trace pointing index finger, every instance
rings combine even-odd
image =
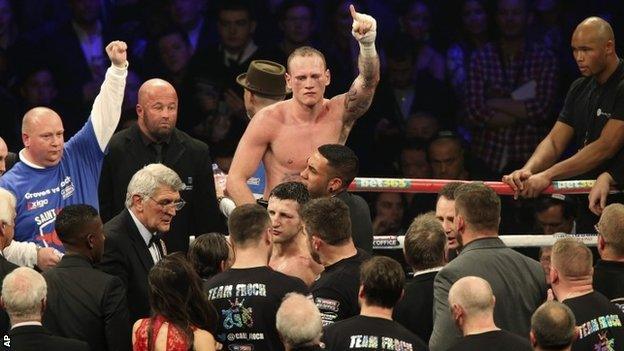
[[[350,12],[353,19],[356,20],[358,19],[358,14],[355,9],[353,4],[350,4],[349,7]]]

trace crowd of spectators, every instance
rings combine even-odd
[[[361,159],[360,176],[496,180],[508,172],[521,167],[554,123],[569,85],[578,75],[568,44],[575,25],[592,13],[613,22],[616,35],[621,31],[617,24],[622,15],[614,2],[516,1],[451,0],[447,1],[384,1],[362,0],[353,2],[362,12],[372,14],[379,22],[378,46],[382,60],[382,79],[369,112],[355,124],[347,143]],[[20,122],[25,111],[34,106],[49,106],[63,116],[66,140],[82,127],[107,67],[103,47],[112,37],[128,42],[130,67],[119,129],[131,125],[136,119],[135,109],[138,86],[154,76],[172,82],[181,100],[177,128],[210,145],[211,158],[230,159],[247,123],[242,91],[234,79],[254,59],[268,59],[285,65],[288,54],[301,45],[312,45],[325,54],[332,78],[326,96],[345,92],[356,75],[356,42],[350,35],[349,1],[253,1],[161,0],[151,1],[47,0],[42,2],[1,0],[0,49],[0,102],[4,116],[0,131],[11,152],[21,149]],[[432,208],[403,199],[404,209],[403,228],[414,215]],[[440,131],[450,130],[455,141],[433,141]],[[426,154],[416,157],[415,144],[421,144]],[[517,224],[505,214],[504,223]],[[510,229],[519,232],[530,228]],[[580,146],[569,145],[569,151]]]

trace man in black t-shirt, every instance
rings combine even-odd
[[[564,179],[576,176],[595,178],[607,168],[624,143],[624,64],[615,51],[615,40],[612,28],[605,20],[597,17],[589,17],[578,25],[572,37],[572,46],[575,60],[583,77],[576,80],[571,86],[567,94],[564,106],[555,125],[545,139],[540,143],[531,157],[522,168],[503,177],[503,181],[510,185],[517,195],[528,197],[535,197],[551,184],[552,180]],[[580,149],[576,154],[562,161],[557,162],[572,141]]]
[[[267,266],[272,249],[272,237],[269,231],[271,223],[266,209],[256,204],[247,204],[235,208],[228,219],[228,227],[235,254],[235,261],[230,269],[218,274],[205,283],[205,289],[220,317],[215,336],[218,342],[223,343],[223,350],[276,351],[283,351],[284,347],[279,338],[275,325],[275,315],[284,296],[290,292],[308,293],[306,285],[299,279],[274,271]]]
[[[449,291],[448,299],[453,319],[464,336],[448,351],[467,351],[471,350],[490,351],[504,350],[508,351],[530,351],[531,347],[528,340],[510,332],[498,328],[494,321],[495,296],[490,285],[485,279],[474,276],[466,276],[455,282]]]
[[[328,325],[334,322],[357,315],[360,310],[358,303],[359,273],[360,267],[363,261],[370,257],[366,252],[355,247],[351,236],[351,224],[348,207],[343,201],[334,197],[313,199],[304,205],[301,215],[304,223],[304,233],[307,235],[313,259],[323,265],[325,269],[311,287],[311,291],[315,302],[320,311],[324,325]]]
[[[565,238],[557,241],[552,249],[550,277],[553,293],[557,299],[568,306],[574,314],[577,322],[579,335],[572,347],[572,351],[599,350],[624,350],[624,313],[607,299],[604,295],[592,290],[592,254],[585,244],[572,238]]]
[[[424,214],[417,217],[412,223],[405,234],[404,245],[404,256],[406,261],[412,268],[414,272],[413,278],[406,285],[404,294],[394,309],[393,318],[402,325],[417,335],[424,341],[428,343],[433,327],[433,300],[434,280],[437,273],[444,266],[447,237],[445,235],[444,230],[438,219],[432,214]]]
[[[325,328],[323,339],[327,348],[331,350],[427,350],[426,344],[414,334],[392,320],[393,309],[402,294],[405,281],[404,273],[400,264],[391,258],[383,256],[375,256],[362,264],[360,278],[361,283],[358,296],[361,307],[360,315],[335,323]]]
[[[624,205],[619,203],[609,205],[605,208],[596,227],[599,234],[597,247],[600,258],[594,267],[593,284],[595,290],[603,294],[624,311]]]
[[[560,351],[569,351],[573,342],[578,335],[576,324],[576,320],[572,311],[565,305],[556,301],[547,301],[538,308],[531,317],[531,324],[530,339],[534,350],[539,351],[543,350]]]

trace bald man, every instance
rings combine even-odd
[[[613,163],[612,159],[619,153],[624,143],[624,64],[615,51],[615,40],[612,28],[605,20],[597,17],[589,17],[579,24],[573,34],[571,43],[574,57],[582,76],[572,84],[566,97],[565,103],[554,126],[546,137],[537,147],[533,154],[523,167],[502,178],[518,195],[525,197],[536,197],[554,180],[578,177],[582,179],[595,178]],[[564,160],[558,160],[572,142],[579,148],[579,152]]]
[[[139,89],[136,110],[138,119],[136,124],[115,134],[111,140],[108,153],[104,160],[99,188],[100,214],[104,223],[123,210],[128,183],[134,174],[146,164],[161,163],[174,170],[187,186],[180,194],[187,205],[178,212],[165,239],[168,252],[188,250],[188,235],[197,235],[208,232],[219,231],[224,228],[218,211],[213,178],[212,163],[207,145],[176,128],[178,113],[178,98],[175,88],[168,82],[161,79],[152,79],[143,83]]]
[[[15,240],[22,242],[34,242],[27,251],[14,252],[10,250],[5,250],[6,258],[19,264],[33,266],[37,261],[37,248],[54,248],[62,252],[63,246],[54,229],[56,214],[64,207],[71,204],[87,204],[98,207],[97,186],[101,167],[107,145],[119,122],[127,72],[127,46],[123,41],[113,41],[105,48],[112,65],[108,69],[99,93],[94,102],[91,113],[83,128],[65,144],[63,136],[64,131],[62,119],[55,111],[44,107],[35,107],[25,114],[22,124],[22,138],[24,147],[19,154],[20,161],[8,172],[0,178],[0,185],[13,193],[17,199],[15,227]]]
[[[486,351],[492,350],[525,351],[530,351],[531,347],[528,340],[497,327],[494,321],[495,296],[490,285],[485,279],[475,276],[466,276],[455,282],[449,291],[448,299],[453,319],[458,328],[462,331],[463,337],[459,342],[449,349],[449,351],[479,350]]]
[[[4,140],[0,137],[0,178],[6,171],[7,166],[6,163],[8,155],[8,149],[7,145]]]

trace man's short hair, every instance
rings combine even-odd
[[[159,43],[163,38],[171,36],[179,36],[182,41],[189,47],[191,46],[191,42],[189,38],[187,33],[181,28],[173,25],[164,28],[163,30],[159,31],[156,37],[155,43]]]
[[[97,210],[93,207],[86,204],[79,204],[77,205],[68,205],[61,210],[57,216],[55,223],[55,230],[59,238],[63,244],[76,245],[90,233],[85,232],[84,227],[99,216]]]
[[[310,196],[309,192],[307,188],[303,183],[299,182],[285,182],[279,184],[271,190],[269,198],[274,197],[281,200],[292,200],[297,202],[301,207],[310,200]]]
[[[577,278],[591,276],[593,272],[593,266],[592,268],[593,259],[591,250],[582,242],[574,238],[566,237],[556,241],[552,248],[551,259],[551,266],[556,268],[560,274],[567,278]]]
[[[340,199],[333,197],[327,198],[321,198],[313,199],[306,203],[301,211],[301,215],[305,229],[308,234],[317,236],[326,243],[330,245],[337,246],[342,244],[352,238],[350,214],[348,206]]]
[[[572,344],[575,338],[576,324],[576,320],[574,315],[570,308],[564,304],[557,301],[547,301],[536,309],[531,318],[531,327],[537,344],[541,349],[548,350],[563,350]]]
[[[356,176],[359,170],[359,161],[357,156],[351,149],[346,146],[338,144],[326,144],[319,147],[318,150],[323,157],[328,160],[328,165],[330,169],[330,176],[340,178],[345,188],[351,183]]]
[[[481,183],[464,183],[455,190],[455,203],[456,213],[461,214],[472,229],[477,231],[488,230],[498,231],[500,221],[501,203],[499,196],[490,188]]]
[[[36,319],[40,318],[42,311],[42,301],[46,299],[47,291],[47,287],[46,282],[42,275],[30,268],[26,267],[19,267],[7,275],[4,279],[2,285],[2,301],[7,312],[12,319],[15,318],[27,319],[31,318]]]
[[[228,219],[228,226],[230,237],[233,243],[239,246],[245,246],[249,243],[258,243],[261,239],[263,234],[270,226],[270,218],[266,209],[258,204],[245,204],[235,208]]]
[[[614,203],[605,207],[600,218],[598,226],[600,231],[600,234],[603,238],[607,246],[611,247],[614,253],[620,257],[624,257],[624,204],[618,203]]]
[[[218,17],[223,11],[242,11],[246,12],[248,17],[250,21],[255,21],[255,14],[253,13],[250,1],[246,0],[228,0],[226,1],[221,1],[218,7],[216,12]]]
[[[406,262],[412,267],[417,270],[421,270],[444,265],[444,257],[446,246],[446,236],[440,221],[436,218],[434,213],[428,213],[417,216],[406,231],[404,241],[404,251]]]
[[[0,223],[6,223],[10,225],[14,225],[14,217],[16,213],[16,199],[14,195],[9,191],[3,188],[0,188]]]
[[[297,7],[306,7],[309,11],[312,19],[316,19],[316,8],[314,4],[311,0],[285,0],[279,6],[277,12],[277,17],[279,21],[284,21],[286,17],[286,13],[291,9]]]
[[[308,57],[317,56],[321,58],[324,64],[325,68],[327,68],[326,58],[323,53],[316,49],[312,47],[308,46],[301,46],[293,51],[287,58],[287,72],[290,72],[289,68],[292,60],[296,57]]]
[[[176,172],[160,163],[156,163],[145,166],[134,174],[129,183],[127,189],[125,204],[128,209],[132,206],[132,196],[137,195],[144,199],[153,196],[159,187],[167,187],[174,191],[180,191],[184,189],[185,185]]]
[[[487,314],[493,314],[495,302],[495,297],[492,289],[489,283],[483,278],[475,276],[466,276],[456,281],[451,287],[448,295],[449,305],[453,305],[456,304],[461,306],[469,317]]]
[[[548,196],[543,196],[538,199],[535,204],[535,213],[537,214],[545,211],[554,206],[561,206],[564,219],[572,220],[577,217],[577,209],[578,205],[575,199],[569,195],[557,194],[553,194]]]
[[[293,348],[311,345],[320,339],[322,332],[322,324],[321,315],[317,307],[313,301],[307,297],[298,293],[292,292],[286,294],[276,314],[276,328],[281,337],[284,344]]]
[[[384,256],[374,256],[363,263],[360,270],[360,283],[363,289],[363,294],[367,304],[387,308],[393,308],[401,297],[405,283],[405,274],[401,265],[394,259]]]
[[[224,235],[220,233],[210,233],[199,235],[190,245],[188,253],[188,260],[200,277],[205,279],[213,276],[221,271],[221,263],[228,260],[230,252],[229,245]]]
[[[442,187],[438,193],[438,195],[437,200],[438,198],[443,197],[447,199],[448,200],[455,200],[455,192],[459,186],[460,186],[465,183],[461,182],[449,182]]]

